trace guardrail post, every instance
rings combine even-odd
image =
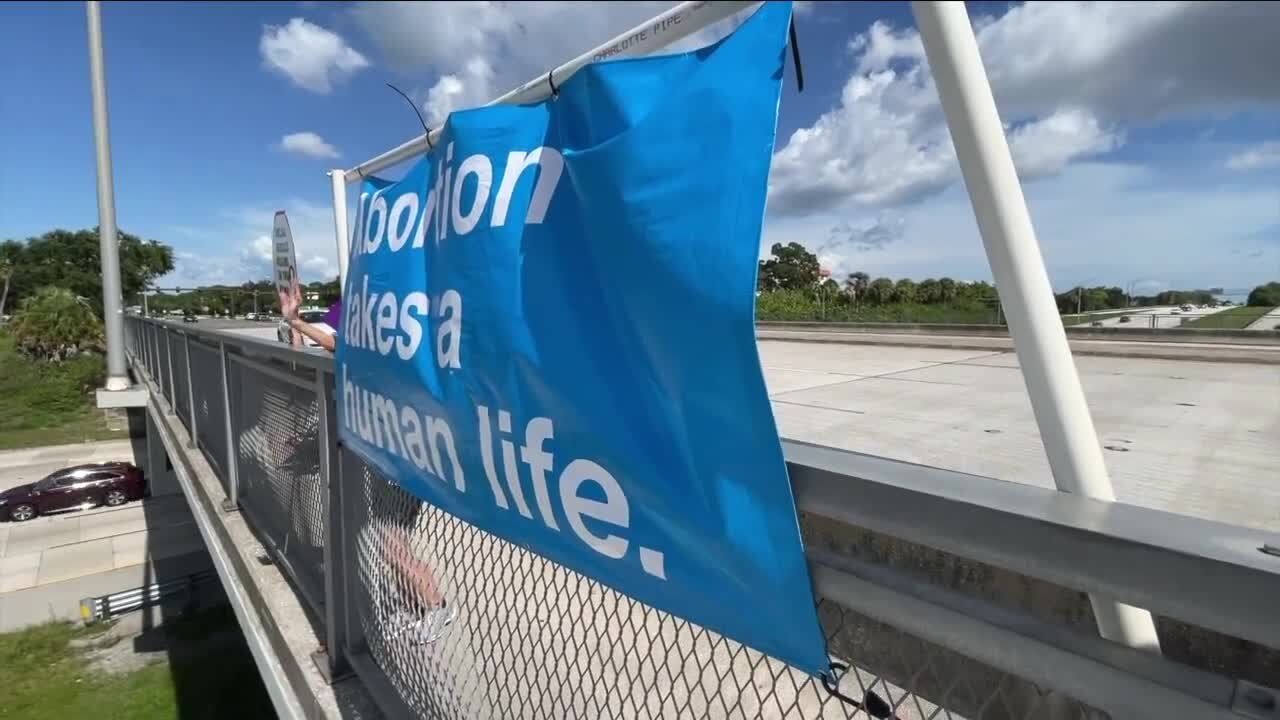
[[[324,489],[323,502],[323,516],[325,520],[325,542],[323,552],[324,573],[325,627],[325,646],[313,655],[313,660],[322,674],[331,683],[351,673],[346,655],[347,647],[346,625],[348,614],[345,550],[346,526],[344,521],[341,472],[336,437],[336,413],[334,396],[330,389],[327,373],[317,370],[315,374],[315,390],[318,414],[319,472]]]
[[[186,372],[189,416],[190,424],[189,428],[190,432],[187,447],[195,450],[198,446],[197,419],[193,388],[194,384],[191,369],[191,346],[189,333],[184,332],[185,368]]]
[[[228,477],[228,496],[223,500],[222,509],[226,512],[233,512],[238,510],[238,464],[236,458],[236,446],[232,416],[232,399],[229,387],[229,363],[225,343],[219,341],[219,352],[221,384],[224,412],[223,416],[226,441],[226,457],[225,461]]]

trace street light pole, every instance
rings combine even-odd
[[[124,355],[121,283],[113,187],[105,72],[101,28],[100,3],[96,0],[88,0],[87,6],[88,46],[90,62],[93,122],[97,177],[97,195],[99,215],[100,254],[102,275],[103,311],[107,350],[107,369],[105,389],[109,391],[125,390],[130,386]]]

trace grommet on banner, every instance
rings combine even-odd
[[[552,98],[558,98],[559,90],[555,84],[553,78],[554,69],[549,71],[547,77],[547,83],[550,89]]]
[[[821,674],[823,686],[830,694],[851,707],[862,710],[872,717],[881,720],[897,720],[893,715],[892,707],[870,689],[866,690],[862,701],[857,700],[842,693],[839,689],[839,681],[849,669],[847,665],[832,661],[828,671]]]

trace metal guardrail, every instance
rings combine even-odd
[[[1275,534],[818,446],[783,443],[808,548],[819,610],[833,659],[851,667],[839,690],[854,699],[880,698],[896,718],[1278,718],[1280,674],[1280,559],[1259,549],[1280,544]],[[333,676],[352,669],[389,716],[476,717],[862,717],[813,679],[707,630],[654,610],[423,504],[337,446],[332,359],[323,353],[202,328],[131,318],[126,323],[134,369],[187,429],[198,462],[207,461],[225,490],[224,508],[239,510],[326,632],[322,667]],[[1165,655],[1151,655],[1098,638],[1084,593],[1107,596],[1155,612]],[[406,557],[426,564],[458,615],[443,639],[423,641],[399,565]]]
[[[205,570],[184,577],[105,595],[81,599],[80,607],[81,619],[87,623],[103,621],[146,608],[155,606],[180,598],[192,604],[207,586],[218,583],[217,573],[212,570]]]

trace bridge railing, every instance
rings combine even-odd
[[[228,332],[131,317],[125,326],[133,370],[155,395],[156,413],[177,416],[194,461],[206,463],[220,483],[225,510],[241,513],[325,634],[324,669],[334,677],[353,669],[386,715],[456,718],[1025,718],[1276,718],[1280,701],[1280,557],[1262,550],[1280,546],[1275,534],[791,441],[784,444],[831,658],[849,669],[834,688],[703,628],[651,608],[423,503],[376,473],[337,443],[332,359],[323,354]],[[1156,617],[1164,655],[1146,653],[1098,637],[1086,593],[1148,608]],[[454,619],[443,627],[423,623],[422,598],[443,595]],[[759,603],[769,603],[770,588],[759,588]]]

